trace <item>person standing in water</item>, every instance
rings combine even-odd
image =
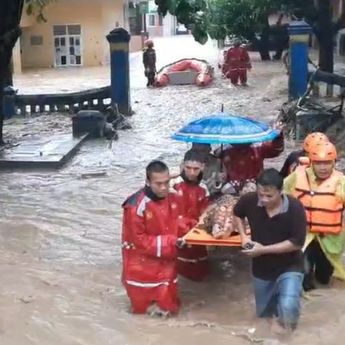
[[[152,40],[147,40],[145,43],[146,47],[143,52],[143,62],[145,70],[145,75],[147,78],[147,87],[154,86],[156,71],[156,53],[154,48],[154,44]]]

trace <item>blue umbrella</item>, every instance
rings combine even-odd
[[[186,142],[216,144],[248,144],[273,140],[279,135],[279,131],[272,128],[267,124],[247,117],[243,117],[221,112],[190,122],[172,136],[173,139]]]

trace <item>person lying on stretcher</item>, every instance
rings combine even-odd
[[[240,192],[239,196],[236,196],[229,194],[224,195],[218,199],[207,208],[200,218],[199,222],[197,227],[204,229],[216,239],[224,239],[229,237],[233,232],[237,232],[236,228],[233,222],[233,208],[241,196],[246,194],[250,192],[256,191],[256,187],[255,183],[246,183]]]

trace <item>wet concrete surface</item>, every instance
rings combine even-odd
[[[79,137],[73,137],[72,133],[60,134],[40,135],[30,135],[23,138],[15,145],[5,149],[0,152],[0,169],[10,169],[14,170],[23,169],[57,169],[61,167],[71,159],[77,151],[81,145],[87,138],[88,134],[85,134]]]
[[[274,120],[282,103],[287,99],[287,79],[282,65],[278,62],[261,63],[257,55],[253,55],[253,71],[249,73],[249,87],[236,89],[218,75],[212,86],[202,89],[192,86],[178,86],[147,90],[140,56],[133,55],[131,68],[132,102],[135,114],[131,119],[133,130],[120,133],[120,139],[111,146],[104,140],[93,140],[85,143],[76,157],[64,168],[55,172],[17,172],[0,174],[0,273],[2,278],[0,288],[0,344],[13,345],[92,345],[96,344],[169,345],[180,343],[204,345],[212,343],[241,345],[249,343],[248,330],[255,327],[254,337],[266,344],[342,344],[342,330],[345,325],[345,293],[341,284],[336,283],[329,289],[318,290],[308,300],[304,300],[300,327],[290,341],[278,339],[269,332],[267,324],[255,319],[248,260],[235,251],[216,250],[211,253],[212,273],[205,282],[198,284],[180,279],[182,310],[176,318],[168,320],[151,319],[145,316],[134,316],[128,313],[129,303],[120,282],[121,268],[120,236],[121,232],[121,204],[128,195],[144,185],[144,167],[153,159],[163,159],[175,170],[189,145],[172,141],[169,136],[187,121],[219,110],[223,102],[226,111],[248,115],[267,121]],[[108,73],[106,68],[29,72],[16,79],[16,86],[26,93],[64,90],[69,91],[105,85]],[[197,45],[190,36],[156,41],[159,66],[183,57],[205,58],[216,66],[219,53],[211,44],[205,47]],[[29,131],[40,133],[54,132],[64,133],[70,129],[71,117],[62,115],[44,115],[21,119],[12,119],[6,127],[6,137],[19,139]],[[265,165],[280,167],[294,143],[287,142],[287,149],[281,157],[267,161]],[[88,173],[90,178],[82,177]]]

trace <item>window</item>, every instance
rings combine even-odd
[[[81,26],[79,25],[69,25],[67,26],[68,30],[68,34],[71,35],[80,35],[81,33]]]
[[[75,35],[80,35],[81,33],[81,26],[79,25],[55,25],[54,24],[53,29],[54,36]]]
[[[163,16],[159,14],[158,17],[159,24],[157,25],[162,26],[163,26]]]
[[[148,17],[148,25],[151,26],[155,26],[155,14],[149,14]]]
[[[55,61],[55,66],[74,66],[82,64],[81,53],[81,26],[72,24],[73,25],[54,25],[53,28],[54,39]]]
[[[66,35],[66,25],[55,25],[54,24],[53,29],[54,36]]]
[[[39,46],[43,44],[43,37],[41,36],[36,36],[34,35],[30,37],[30,44],[33,46]]]

